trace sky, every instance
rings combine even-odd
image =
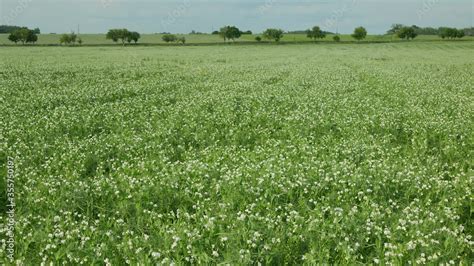
[[[343,33],[350,33],[357,26],[364,26],[371,34],[380,34],[386,32],[393,23],[433,27],[446,26],[462,28],[474,25],[474,0],[173,0],[4,0],[0,0],[0,24],[27,26],[31,28],[39,27],[43,33],[60,33],[77,31],[78,25],[81,33],[103,33],[112,28],[125,28],[143,33],[169,32],[178,33],[188,33],[193,30],[203,32],[210,32],[226,25],[234,25],[243,30],[251,30],[259,33],[267,28],[280,28],[286,30],[304,30],[316,25],[327,31]]]

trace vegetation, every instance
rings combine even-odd
[[[133,40],[136,44],[141,37],[141,35],[137,32],[132,32],[126,29],[113,29],[109,30],[106,36],[106,39],[110,39],[114,42],[118,42],[120,40],[122,43],[122,45],[125,45],[125,42],[131,43]]]
[[[399,38],[408,40],[416,38],[418,34],[416,32],[414,27],[409,27],[403,26],[405,27],[401,27],[396,33]]]
[[[439,36],[443,39],[447,38],[450,39],[462,38],[466,35],[465,34],[463,30],[459,30],[455,28],[443,27],[439,29]]]
[[[12,42],[16,43],[21,42],[22,44],[29,43],[35,43],[38,39],[38,38],[34,30],[31,30],[27,28],[18,28],[20,29],[13,30],[8,37],[8,39]]]
[[[177,36],[173,34],[165,34],[162,36],[162,40],[167,43],[174,42],[178,41],[177,40]]]
[[[356,29],[355,27],[354,33],[352,35],[353,38],[359,41],[365,39],[367,35],[367,32],[365,28],[363,27],[357,27]]]
[[[333,39],[335,42],[340,42],[341,40],[340,36],[339,35],[335,35],[334,34]]]
[[[0,34],[5,33],[11,33],[17,30],[19,30],[26,27],[15,26],[11,25],[0,25]],[[31,31],[36,34],[40,34],[41,32],[39,28],[35,28]]]
[[[75,45],[77,39],[77,35],[73,32],[69,33],[71,34],[63,34],[60,38],[60,44]],[[82,45],[82,41],[81,39],[81,43]]]
[[[66,50],[49,47],[22,49],[3,46],[0,50],[0,89],[2,126],[1,173],[6,174],[6,157],[14,157],[16,194],[15,257],[18,265],[259,265],[472,265],[472,168],[474,100],[472,85],[473,42],[439,42],[399,42],[383,45],[333,45],[231,46],[175,47],[142,47],[137,49],[81,47]],[[10,265],[4,252],[0,252],[0,264]],[[5,224],[7,215],[1,211],[0,223]]]
[[[234,41],[242,36],[242,33],[237,27],[233,26],[225,26],[220,29],[219,34],[224,40],[224,41],[229,40],[230,40]]]
[[[131,33],[130,31],[127,37],[127,42],[130,43],[133,41],[136,44],[141,37],[140,33],[132,31]]]
[[[315,26],[311,29],[307,30],[307,37],[311,39],[317,40],[318,39],[322,39],[326,37],[326,36],[325,32],[322,31],[319,26]]]
[[[279,42],[284,35],[284,31],[280,29],[275,29],[271,28],[264,31],[263,35],[266,39],[270,40],[274,40],[275,42]]]

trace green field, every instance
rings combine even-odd
[[[16,213],[15,255],[20,264],[113,265],[165,265],[218,264],[243,265],[324,264],[444,264],[471,265],[473,256],[473,186],[474,114],[474,42],[409,42],[405,43],[375,44],[256,46],[122,47],[90,47],[74,48],[40,47],[0,47],[1,151],[2,173],[6,173],[6,163],[14,162]],[[6,263],[6,253],[2,247],[0,262]],[[2,210],[1,223],[6,224],[6,214]]]
[[[178,35],[185,37],[188,44],[198,44],[219,43],[223,43],[223,39],[217,35],[203,34],[189,34],[185,35]],[[106,40],[105,34],[81,34],[80,36],[83,41],[83,45],[98,45],[115,44],[110,40]],[[58,45],[61,34],[39,34],[37,44],[44,45]],[[402,40],[390,35],[369,35],[363,42],[399,42]],[[142,37],[139,42],[141,44],[164,44],[161,34],[142,34]],[[313,42],[304,34],[285,34],[281,42]],[[424,35],[425,36],[418,36],[414,41],[442,41],[441,37]],[[242,35],[241,39],[235,40],[238,42],[256,42],[254,37],[262,35]],[[8,34],[0,34],[0,45],[15,45],[8,40]],[[355,40],[349,35],[341,35],[341,42],[355,42]],[[318,42],[333,42],[333,35],[329,35],[324,39],[323,39]],[[474,41],[474,37],[470,36],[466,36],[462,40],[467,40]]]

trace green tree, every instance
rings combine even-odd
[[[284,34],[283,30],[279,29],[275,29],[272,28],[268,29],[263,33],[263,36],[267,39],[272,40],[276,40],[274,41],[279,42],[282,38]]]
[[[106,36],[106,39],[110,39],[114,41],[114,42],[118,42],[120,40],[122,43],[122,45],[125,45],[125,43],[130,36],[130,32],[126,29],[113,29],[109,30]]]
[[[20,41],[18,35],[19,34],[16,34],[13,32],[9,34],[8,38],[10,41],[15,43],[15,44],[19,43],[17,42]]]
[[[396,32],[396,33],[399,38],[408,40],[416,38],[418,34],[417,35],[415,28],[413,27],[409,27],[405,26],[401,28]]]
[[[176,35],[172,34],[165,34],[162,36],[162,40],[167,43],[174,42],[178,41],[177,40],[177,39]]]
[[[77,39],[77,35],[73,32],[69,33],[71,34],[65,34],[61,35],[60,40],[60,44],[66,44],[68,45],[73,44],[73,45],[75,44]],[[81,42],[82,44],[82,39]]]
[[[25,27],[26,28],[21,28],[13,31],[8,38],[11,41],[17,43],[17,42],[21,42],[22,44],[29,43],[35,43],[38,39],[37,35],[33,32],[35,31],[29,29]]]
[[[363,27],[358,27],[356,28],[355,28],[354,32],[351,36],[355,39],[359,41],[365,39],[367,35],[367,32],[365,28]]]
[[[322,31],[319,26],[315,26],[311,29],[308,29],[307,32],[307,37],[311,39],[317,40],[318,39],[322,39],[326,37],[326,36],[325,32]]]
[[[391,29],[387,31],[387,34],[391,35],[392,34],[397,34],[397,33],[400,29],[404,27],[404,25],[402,24],[393,24],[391,27]]]
[[[177,37],[177,42],[183,44],[183,46],[186,42],[186,38],[183,36],[178,38]]]
[[[255,39],[257,42],[261,42],[262,40],[263,39],[259,36],[256,36]]]
[[[461,29],[459,30],[455,28],[444,27],[440,27],[439,30],[439,36],[443,39],[447,38],[449,39],[462,38],[466,35],[465,34],[464,30]]]
[[[62,34],[59,41],[60,41],[60,44],[70,44],[71,40],[70,42],[70,38],[69,34]]]
[[[129,36],[132,41],[136,44],[141,37],[140,33],[133,31],[134,32],[130,32],[130,36]]]
[[[241,37],[242,33],[237,27],[233,26],[225,26],[220,29],[219,34],[224,40],[224,41],[229,40],[233,40],[234,42],[236,38],[237,39]]]
[[[459,29],[458,31],[457,29],[456,38],[463,38],[465,35],[465,33],[463,29]]]
[[[333,39],[335,42],[340,42],[340,40],[341,40],[339,35],[335,35],[334,34]]]

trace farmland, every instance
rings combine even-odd
[[[1,144],[2,173],[6,173],[7,160],[14,163],[16,213],[15,258],[24,264],[55,263],[96,265],[151,264],[308,264],[324,263],[337,264],[471,264],[473,243],[472,202],[474,131],[474,42],[408,42],[387,44],[202,46],[166,47],[0,47]],[[6,254],[2,247],[0,262],[6,262]],[[6,214],[2,210],[1,223],[6,224]]]

